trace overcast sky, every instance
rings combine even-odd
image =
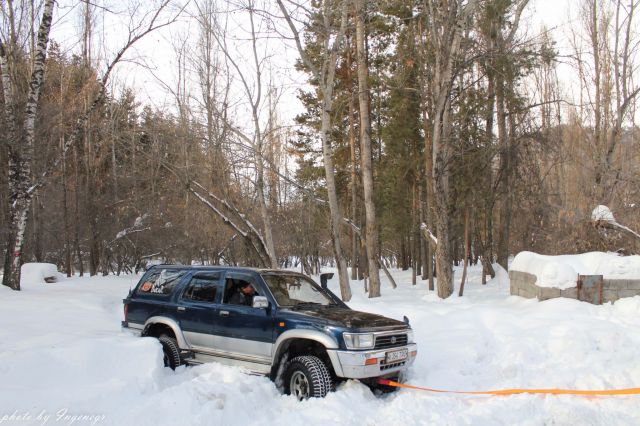
[[[137,43],[126,57],[131,61],[118,67],[115,72],[112,81],[115,90],[124,86],[135,88],[141,102],[152,104],[159,108],[171,108],[175,103],[173,97],[157,79],[174,88],[177,80],[177,66],[173,47],[185,38],[192,43],[197,37],[196,24],[185,15],[177,23],[153,33]],[[269,41],[264,43],[264,51],[269,53],[271,65],[271,77],[278,85],[283,93],[278,109],[283,120],[289,121],[303,108],[296,98],[296,90],[305,85],[306,77],[293,69],[297,56],[296,49],[279,42]],[[551,30],[561,55],[567,52],[568,44],[566,36],[573,23],[570,19],[570,11],[574,16],[580,0],[531,0],[525,12],[523,29],[531,36],[539,32],[543,25]],[[95,31],[94,58],[103,61],[113,57],[118,47],[123,45],[127,34],[127,25],[118,14],[98,9],[98,16]],[[65,48],[76,52],[80,52],[80,8],[76,0],[60,0],[52,33],[52,38],[61,43]],[[109,11],[120,12],[126,17],[131,11],[126,7],[127,1],[105,0],[99,4],[106,4]],[[571,85],[572,73],[566,66],[560,68],[560,77],[566,87]],[[240,61],[249,61],[247,48],[239,48],[236,55]],[[237,27],[243,26],[236,14],[231,25]],[[152,73],[139,64],[144,64],[152,69]],[[241,93],[236,93],[234,97],[240,97]]]

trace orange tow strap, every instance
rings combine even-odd
[[[611,390],[579,390],[557,389],[509,389],[485,391],[461,391],[443,390],[421,387],[400,383],[385,379],[379,379],[378,383],[382,385],[410,389],[439,393],[469,394],[472,395],[504,395],[527,394],[543,394],[566,395],[636,395],[640,394],[640,388],[631,388]]]

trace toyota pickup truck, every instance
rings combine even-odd
[[[183,364],[197,364],[213,361],[242,367],[250,372],[269,376],[280,390],[297,398],[323,397],[344,379],[358,379],[373,387],[382,378],[397,381],[416,357],[417,349],[408,320],[400,321],[369,313],[352,310],[326,287],[332,274],[321,274],[321,286],[305,275],[290,271],[231,267],[214,267],[157,265],[148,270],[124,300],[124,319],[122,326],[148,336],[157,338],[162,345],[165,365],[174,369]]]

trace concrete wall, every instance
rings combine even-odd
[[[635,280],[619,279],[603,279],[603,302],[614,301],[624,297],[632,297],[640,294],[640,280],[634,279]]]
[[[530,298],[538,298],[540,301],[560,297],[564,297],[576,299],[577,297],[577,289],[576,287],[564,290],[561,290],[557,288],[539,287],[535,284],[537,279],[535,275],[524,272],[516,271],[509,271],[510,283],[510,294]]]
[[[538,287],[535,283],[537,279],[535,275],[524,272],[516,271],[509,271],[510,283],[510,294],[528,298],[537,298],[541,301],[559,297],[563,297],[577,299],[578,295],[577,287],[561,290],[557,288]],[[612,302],[624,297],[632,297],[640,294],[640,280],[603,279],[603,303]]]

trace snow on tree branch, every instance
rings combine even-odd
[[[429,240],[430,239],[437,247],[438,241],[437,237],[430,231],[425,223],[421,223],[420,228],[423,232],[424,236]]]

